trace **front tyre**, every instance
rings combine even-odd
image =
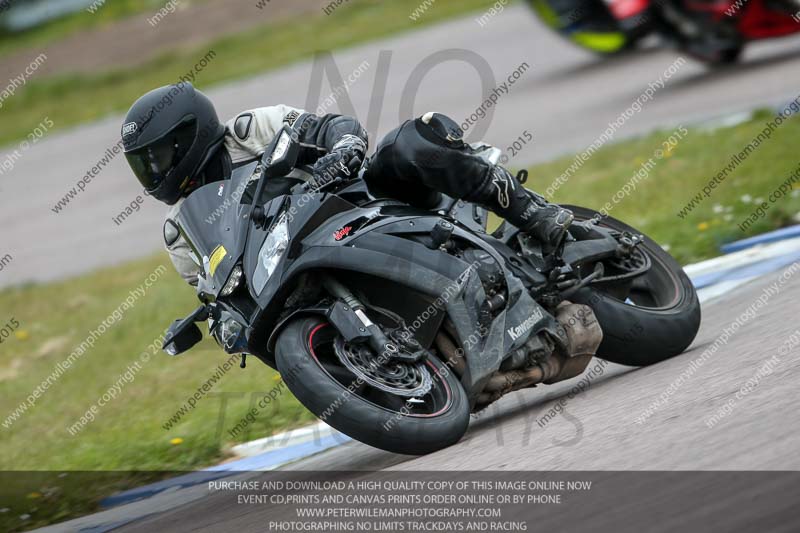
[[[392,388],[384,384],[413,387],[414,371],[389,364],[376,370],[376,381],[366,381],[342,364],[336,349],[342,350],[343,340],[334,327],[320,317],[307,317],[293,321],[280,333],[276,345],[276,364],[288,387],[301,403],[323,421],[345,434],[366,444],[391,452],[412,455],[427,454],[449,446],[459,441],[466,431],[469,421],[469,405],[465,391],[450,369],[435,357],[431,357],[424,363],[430,377],[430,387],[425,387],[426,392],[415,397],[404,397],[386,392]],[[368,370],[368,365],[361,365]]]

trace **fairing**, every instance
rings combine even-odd
[[[249,351],[269,364],[273,362],[267,342],[285,312],[285,302],[302,274],[324,271],[347,277],[378,279],[387,298],[409,325],[433,302],[438,301],[442,310],[431,322],[436,330],[445,316],[449,316],[456,327],[459,339],[465,350],[467,368],[462,381],[474,404],[486,381],[499,367],[508,354],[521,346],[529,335],[545,330],[555,337],[559,335],[558,323],[531,296],[522,283],[505,265],[513,253],[503,243],[485,235],[479,237],[473,230],[485,228],[485,212],[468,205],[451,204],[464,226],[457,225],[453,236],[489,254],[503,274],[509,295],[507,307],[490,320],[482,319],[479,312],[487,300],[483,285],[474,267],[453,255],[431,249],[414,239],[428,235],[441,218],[435,214],[390,202],[358,207],[337,195],[318,193],[279,195],[263,204],[267,222],[259,228],[249,220],[250,204],[241,202],[242,195],[247,198],[248,182],[256,170],[254,165],[239,169],[230,181],[207,185],[194,193],[185,201],[178,216],[179,229],[204,263],[207,274],[205,298],[209,301],[217,300],[222,287],[236,264],[243,264],[249,297],[254,302],[251,313],[240,312],[243,306],[226,305],[233,312],[227,315],[245,323],[243,336]],[[282,212],[287,215],[290,244],[260,294],[255,290],[250,279],[266,236]],[[432,331],[421,329],[416,334],[423,345],[432,346]]]

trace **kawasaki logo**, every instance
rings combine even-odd
[[[514,341],[527,334],[544,316],[543,311],[539,308],[537,308],[532,315],[519,325],[508,329],[507,332],[511,339]]]

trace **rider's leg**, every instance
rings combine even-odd
[[[437,113],[428,113],[422,117],[405,123],[387,135],[379,144],[365,175],[368,185],[375,191],[426,208],[435,206],[435,190],[450,196],[483,205],[520,229],[549,244],[557,244],[563,237],[573,218],[572,213],[528,193],[515,177],[500,165],[493,165],[474,154],[474,150],[463,141],[462,132],[456,123],[444,115]]]

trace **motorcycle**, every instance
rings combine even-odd
[[[720,2],[677,0],[627,0],[616,4],[602,0],[527,0],[534,12],[546,25],[575,44],[601,55],[614,55],[637,48],[646,38],[655,35],[683,50],[694,57],[710,64],[731,64],[738,60],[748,42],[785,36],[800,32],[800,4],[795,4],[790,0],[724,0]],[[626,21],[637,21],[630,29]],[[612,15],[612,9],[618,11],[618,16]]]
[[[444,197],[436,210],[422,210],[392,199],[373,197],[360,177],[304,181],[291,176],[300,147],[294,132],[286,125],[259,160],[235,170],[230,180],[209,184],[192,193],[181,206],[176,222],[202,270],[196,289],[202,305],[168,329],[163,348],[171,355],[182,354],[203,339],[198,323],[208,321],[210,334],[227,354],[242,354],[243,368],[249,355],[278,370],[290,391],[317,417],[356,440],[392,452],[417,455],[436,451],[461,440],[472,414],[511,392],[580,376],[594,356],[626,365],[647,366],[684,352],[700,328],[700,307],[695,289],[676,261],[650,239],[624,223],[586,208],[570,206],[577,217],[562,245],[548,250],[505,222],[490,234],[488,212],[479,206]],[[483,144],[475,152],[492,163],[500,159],[500,150]]]

